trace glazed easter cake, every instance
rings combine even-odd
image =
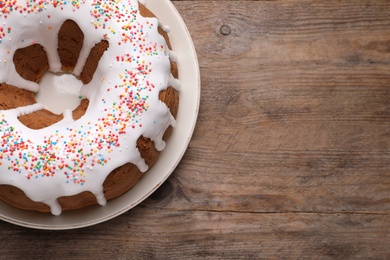
[[[179,100],[178,90],[180,86],[174,53],[171,49],[168,37],[169,27],[160,23],[156,17],[142,4],[135,0],[118,1],[78,0],[5,0],[0,3],[0,199],[21,209],[41,211],[59,215],[64,210],[73,210],[93,204],[105,205],[107,201],[120,195],[132,188],[142,176],[156,161],[175,123]],[[36,93],[40,93],[40,80],[46,73],[67,74],[75,75],[82,83],[79,105],[73,110],[66,110],[58,115],[36,101]]]

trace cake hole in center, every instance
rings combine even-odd
[[[46,72],[43,76],[39,83],[40,88],[35,97],[37,102],[43,104],[46,109],[56,114],[62,114],[64,111],[69,110],[73,111],[74,109],[78,107],[81,101],[80,92],[83,85],[82,81],[72,74],[68,73],[56,73]]]

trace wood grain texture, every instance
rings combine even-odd
[[[334,259],[390,259],[390,3],[386,1],[365,1],[361,0],[341,1],[205,1],[194,0],[190,1],[172,1],[185,21],[193,38],[200,64],[202,87],[200,112],[195,132],[185,156],[170,178],[149,198],[136,208],[108,222],[84,229],[56,232],[31,230],[0,222],[0,254],[16,260],[26,255],[37,258],[55,258],[55,253],[66,258],[120,259],[139,258],[173,259],[192,258],[215,258],[232,259],[243,258]]]

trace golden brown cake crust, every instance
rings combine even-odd
[[[17,72],[24,78],[36,82],[40,80],[48,68],[47,56],[41,45],[36,44],[15,52],[14,61]],[[58,37],[59,41],[58,50],[62,63],[62,69],[65,71],[72,71],[75,65],[82,46],[83,33],[73,21],[68,20],[63,24]],[[121,195],[133,187],[143,175],[134,164],[128,163],[110,173],[103,184],[105,197],[109,200]],[[35,94],[4,83],[0,85],[0,109],[5,110],[36,103]],[[18,188],[8,185],[0,185],[0,198],[10,204],[21,209],[32,210],[44,212],[50,212],[50,208],[46,204],[39,202],[35,202],[30,199]],[[62,120],[63,116],[55,114],[47,110],[41,110],[30,114],[19,117],[20,121],[28,127],[34,129],[41,129]],[[80,77],[84,84],[88,83],[92,78],[100,58],[109,47],[107,41],[102,41],[95,46],[91,51]],[[58,200],[64,210],[72,210],[76,209],[97,203],[95,196],[88,192],[84,192],[73,196],[61,197]],[[142,136],[138,139],[137,147],[149,168],[153,166],[158,159],[159,153],[155,148],[153,142],[149,139]],[[179,96],[177,91],[173,87],[168,87],[168,89],[160,93],[159,97],[168,107],[175,119],[178,111]],[[73,112],[73,117],[76,120],[83,116],[88,106],[88,100],[82,100],[80,104]],[[140,4],[140,10],[142,16],[149,17],[155,17],[153,13],[144,6]],[[178,70],[176,64],[171,61],[171,71],[174,77],[178,78]],[[160,27],[158,32],[163,35],[166,40],[168,46],[171,50],[171,47],[168,36]],[[163,140],[167,140],[172,130],[170,126],[164,134]]]

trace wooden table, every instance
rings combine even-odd
[[[172,1],[184,19],[193,38],[200,64],[202,91],[198,122],[190,145],[182,161],[168,180],[149,198],[132,210],[108,222],[82,229],[56,232],[32,230],[0,222],[0,254],[8,259],[29,256],[48,259],[56,256],[101,259],[157,258],[161,259],[178,258],[324,258],[390,258],[390,2],[385,0],[315,1],[296,0],[288,1]]]

